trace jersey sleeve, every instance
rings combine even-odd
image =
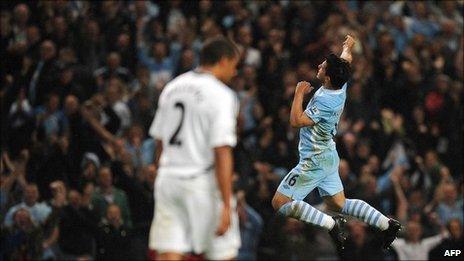
[[[347,82],[342,86],[342,90],[345,91],[346,91],[348,86],[348,82]]]
[[[330,107],[329,107],[320,99],[315,99],[313,103],[308,104],[308,105],[304,112],[308,117],[316,123],[317,123],[322,119],[327,119],[331,116],[331,112]]]
[[[236,134],[236,129],[238,110],[238,101],[236,95],[231,93],[231,94],[224,97],[220,99],[215,100],[213,103],[211,122],[211,130],[210,141],[211,147],[230,146],[234,147],[237,141]]]
[[[161,95],[158,102],[158,107],[156,111],[154,119],[151,126],[150,127],[149,131],[149,135],[155,139],[163,140],[162,139],[162,134],[163,114],[163,107],[164,109],[163,103],[164,97]]]

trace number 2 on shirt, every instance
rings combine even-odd
[[[175,146],[180,146],[182,145],[182,141],[177,138],[179,137],[177,137],[182,127],[185,114],[185,107],[183,103],[181,102],[176,102],[174,106],[175,108],[179,108],[181,111],[181,119],[177,128],[172,136],[169,141],[169,144]]]

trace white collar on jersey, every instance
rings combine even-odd
[[[191,71],[198,74],[200,74],[209,75],[214,77],[215,78],[216,78],[212,72],[207,70],[202,69],[199,67],[196,68]]]
[[[327,93],[334,94],[338,94],[342,93],[344,88],[346,87],[347,83],[345,83],[342,87],[342,88],[335,90],[326,88],[323,86],[321,86],[322,91],[326,92]]]

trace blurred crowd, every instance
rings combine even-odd
[[[235,150],[235,182],[242,241],[238,260],[305,259],[341,258],[354,259],[403,259],[441,258],[445,249],[462,249],[463,201],[463,50],[463,1],[210,1],[60,1],[1,2],[1,66],[1,188],[0,192],[1,250],[6,260],[91,258],[106,259],[147,259],[148,234],[153,214],[153,187],[157,172],[153,162],[155,143],[147,134],[156,110],[158,96],[168,81],[198,65],[200,48],[205,39],[222,34],[236,41],[242,55],[238,74],[230,84],[240,98],[239,142]],[[298,161],[298,130],[289,127],[289,111],[296,83],[305,79],[318,88],[321,84],[316,78],[317,66],[329,52],[340,53],[343,40],[348,32],[357,38],[345,109],[338,127],[337,149],[341,158],[340,173],[347,197],[363,199],[387,215],[400,220],[406,229],[392,249],[386,253],[375,247],[377,235],[373,229],[355,220],[350,221],[347,252],[337,254],[327,233],[321,229],[275,215],[270,202],[280,180]],[[321,200],[314,191],[306,200],[324,210]]]

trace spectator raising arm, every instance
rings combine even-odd
[[[408,215],[407,210],[408,212],[408,202],[400,183],[403,173],[403,168],[399,166],[393,170],[393,171],[390,176],[391,182],[392,182],[395,193],[396,199],[398,200],[397,203],[396,217],[397,217],[399,221],[403,223],[407,221]]]
[[[105,129],[103,125],[95,118],[87,107],[83,106],[81,109],[81,113],[83,117],[97,133],[104,141],[113,144],[116,140],[115,136]]]

